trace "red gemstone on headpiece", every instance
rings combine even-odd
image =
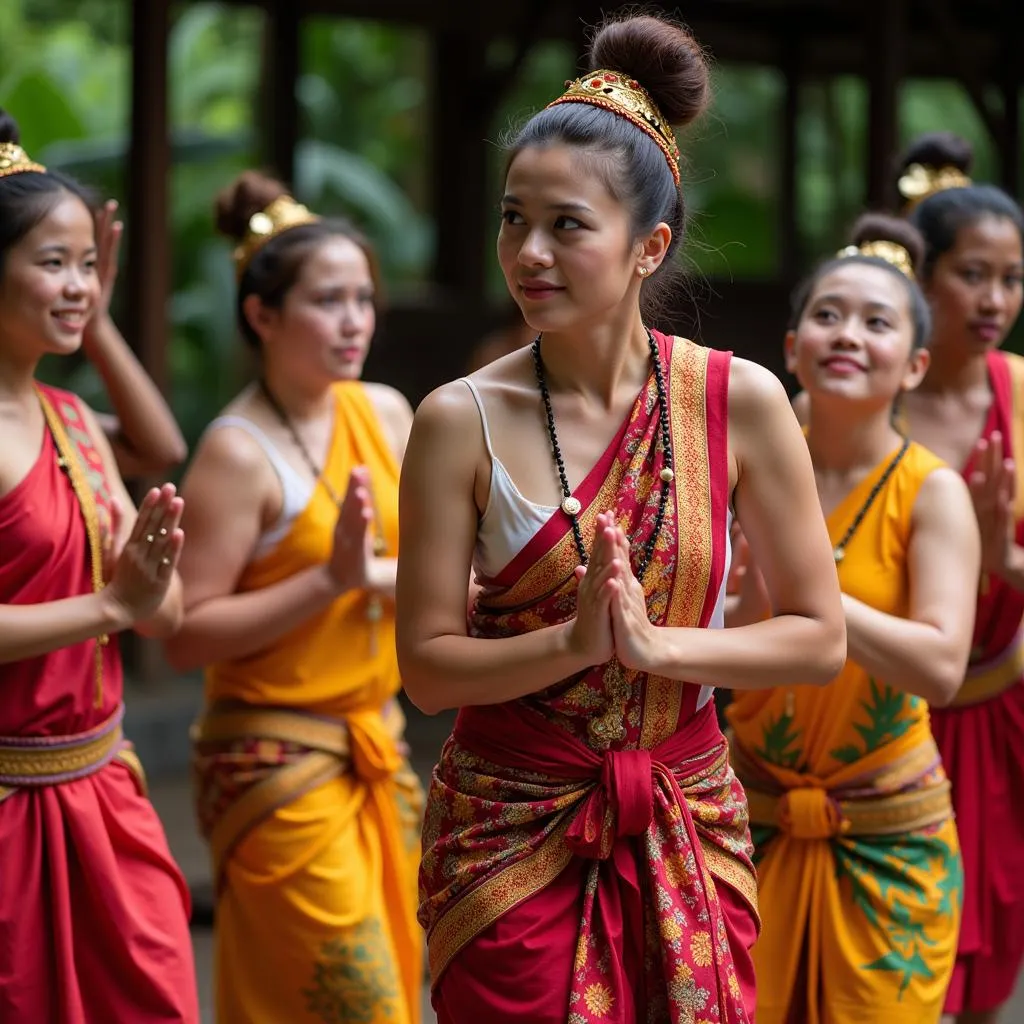
[[[601,87],[604,84],[602,79],[596,78],[592,79],[590,83],[591,87],[596,89]]]
[[[614,74],[609,74],[605,76],[605,81],[609,83],[618,82],[619,80],[618,76]]]

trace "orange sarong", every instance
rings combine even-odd
[[[960,914],[962,869],[947,780],[931,735],[926,702],[872,677],[850,660],[827,688],[797,686],[736,694],[727,712],[733,735],[734,765],[747,791],[755,846],[763,929],[754,953],[759,989],[758,1024],[937,1024],[953,968]],[[929,451],[912,444],[851,539],[838,569],[843,591],[888,614],[908,614],[907,548],[913,504],[923,480],[941,463]],[[827,519],[833,544],[842,537],[890,461],[888,457],[849,494]]]

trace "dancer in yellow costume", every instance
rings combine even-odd
[[[900,221],[868,216],[855,228],[855,244],[821,266],[795,298],[792,329],[787,337],[787,361],[810,397],[808,443],[837,563],[847,620],[849,658],[841,674],[825,689],[795,685],[758,692],[736,693],[728,710],[736,769],[746,788],[757,855],[763,931],[754,952],[759,984],[758,1024],[937,1024],[956,953],[962,883],[961,863],[947,780],[929,727],[928,703],[946,704],[959,688],[969,652],[981,546],[963,479],[924,448],[903,438],[893,426],[893,405],[899,393],[917,385],[927,368],[928,309],[912,274],[923,244],[913,228]],[[742,622],[765,613],[756,567],[748,566],[732,621]]]
[[[366,241],[343,224],[320,220],[285,194],[282,186],[249,171],[217,201],[220,227],[237,238],[240,329],[261,354],[261,380],[236,398],[206,432],[186,480],[190,558],[182,567],[186,606],[185,625],[166,650],[176,667],[206,666],[207,706],[194,731],[198,816],[211,849],[217,896],[216,1001],[219,1024],[379,1023],[417,1024],[422,986],[422,939],[415,917],[420,792],[402,752],[403,715],[394,699],[400,684],[395,653],[393,601],[397,549],[397,493],[400,462],[412,413],[397,391],[358,381],[373,331],[376,266]]]

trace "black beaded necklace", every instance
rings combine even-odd
[[[636,578],[642,581],[651,560],[663,523],[674,474],[667,392],[659,350],[653,335],[647,332],[659,403],[659,420],[664,466],[659,474],[662,484],[654,528],[644,546],[641,559],[636,571]],[[541,334],[532,342],[532,352],[537,380],[544,406],[550,443],[562,489],[561,509],[570,519],[574,538],[581,565],[588,565],[588,556],[579,522],[579,515],[582,510],[581,501],[572,495],[558,441],[552,406],[541,354]]]
[[[870,492],[851,524],[840,541],[833,549],[834,559],[838,565],[845,557],[847,546],[880,492],[908,450],[910,441],[905,438],[900,448]]]

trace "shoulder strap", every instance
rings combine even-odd
[[[1024,520],[1024,358],[1011,353],[1003,353],[1009,373],[1011,390],[1010,427],[1010,442],[1011,454],[1015,461],[1017,480],[1014,517],[1017,522]]]

